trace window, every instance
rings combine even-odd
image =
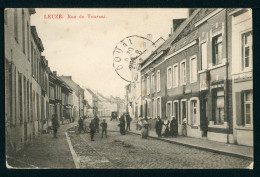
[[[215,100],[212,100],[215,102],[213,107],[215,114],[215,124],[220,125],[224,124],[224,90],[216,90],[218,91],[214,91],[213,93],[215,96]]]
[[[157,71],[157,92],[161,91],[160,90],[160,71],[161,70]]]
[[[49,98],[51,99],[55,99],[54,92],[54,88],[55,87],[49,86]]]
[[[181,120],[182,122],[185,118],[186,120],[186,124],[187,122],[187,104],[186,100],[182,100],[181,103]]]
[[[193,125],[197,125],[198,123],[198,119],[197,121],[198,117],[198,105],[197,100],[191,100],[190,103],[190,109],[191,107],[190,112],[190,116],[192,126]]]
[[[154,93],[155,91],[155,78],[153,73],[151,76],[151,92]]]
[[[214,37],[213,36],[212,43],[212,48],[213,56],[212,55],[213,62],[212,60],[213,66],[216,65],[221,64],[222,60],[222,35],[220,35],[222,34],[218,35]]]
[[[207,43],[205,42],[201,44],[201,68],[199,69],[203,70],[207,69]]]
[[[161,98],[157,98],[157,116],[160,116],[161,118]]]
[[[172,117],[172,102],[170,101],[168,101],[166,105],[166,114],[167,118],[171,119]]]
[[[251,31],[249,32],[243,33],[242,36],[242,55],[243,69],[250,68],[252,67],[252,33]]]
[[[152,98],[152,118],[156,118],[156,104],[154,103],[156,103],[154,98],[153,100]]]
[[[178,101],[174,101],[173,104],[173,116],[177,119],[175,120],[179,121],[180,124],[181,121],[179,115],[179,102]]]
[[[167,68],[167,89],[173,88],[172,87],[172,67],[171,66]]]
[[[150,93],[150,77],[148,75],[147,80],[147,95],[151,94]]]
[[[30,47],[29,44],[30,46],[29,33],[30,35],[29,30],[29,25],[27,22],[27,49],[28,61],[30,61],[30,54],[29,49],[30,51]]]
[[[15,39],[17,42],[18,44],[18,10],[16,7],[14,10],[14,29]]]
[[[248,125],[252,125],[253,123],[253,95],[252,90],[250,91],[245,91],[244,94],[244,112],[245,124]]]
[[[178,79],[179,81],[178,70],[178,64],[175,64],[173,67],[173,87],[177,87],[179,82]]]
[[[190,82],[193,83],[197,81],[197,59],[198,58],[195,57],[191,58],[190,63]]]
[[[20,110],[19,108],[20,116],[20,124],[22,124],[23,120],[23,111],[22,107],[23,109],[22,94],[22,75],[20,72],[18,79],[18,87],[19,91],[18,89],[19,95],[19,106]]]
[[[23,53],[25,53],[25,18],[24,11],[22,8],[22,39],[23,49]]]
[[[180,76],[181,80],[180,81],[181,85],[185,85],[186,83],[186,61],[183,61],[182,63],[181,61],[180,68],[181,66],[180,71]]]
[[[145,80],[143,78],[142,83],[142,95],[145,95],[146,94],[145,85]]]

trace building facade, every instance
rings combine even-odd
[[[233,126],[234,142],[242,145],[253,146],[253,72],[253,58],[252,49],[253,45],[252,43],[253,39],[252,28],[252,9],[231,9],[229,12],[229,16],[231,24],[231,28],[230,43],[230,52],[232,63],[232,90],[233,112],[233,119],[234,117]]]

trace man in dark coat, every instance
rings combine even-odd
[[[155,124],[156,134],[159,136],[157,137],[161,137],[162,125],[162,119],[161,121],[160,116],[158,116]]]
[[[59,127],[58,118],[57,119],[57,114],[54,114],[52,118],[52,125],[54,133],[53,132],[54,136],[53,138],[57,138],[57,131]]]
[[[90,133],[91,141],[94,141],[94,137],[96,129],[94,122],[94,119],[92,119],[90,125],[89,123]]]
[[[126,117],[124,112],[120,119],[120,133],[123,135],[125,135],[125,117]]]
[[[94,124],[96,128],[96,131],[98,134],[99,130],[99,117],[98,119],[97,114],[94,119]]]
[[[79,125],[78,130],[80,134],[83,129],[84,131],[83,126],[83,120],[81,116],[78,122],[78,127]]]
[[[174,116],[173,120],[174,132],[173,132],[175,137],[178,136],[178,123],[176,118]]]
[[[106,119],[103,119],[103,121],[100,125],[102,128],[102,139],[103,137],[104,132],[107,139],[107,126]]]
[[[128,112],[126,115],[127,128],[126,126],[126,130],[129,131],[130,131],[130,126],[131,118]]]

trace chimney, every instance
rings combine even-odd
[[[173,24],[172,30],[173,34],[177,29],[186,19],[187,18],[183,18],[181,19],[174,19],[172,20]]]
[[[53,73],[56,77],[57,75],[57,71],[53,71]]]

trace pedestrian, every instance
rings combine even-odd
[[[161,137],[162,127],[162,119],[161,121],[160,116],[158,116],[155,124],[156,134],[159,136],[157,137]]]
[[[92,119],[90,125],[89,123],[90,133],[91,141],[94,141],[94,137],[96,130],[95,124],[94,123],[94,119]]]
[[[87,117],[84,117],[83,122],[83,128],[85,133],[87,133]]]
[[[142,118],[141,115],[138,119],[138,127],[140,131],[142,128]]]
[[[126,118],[125,114],[124,112],[120,119],[120,125],[119,123],[120,127],[120,133],[123,135],[125,135],[125,116]]]
[[[169,121],[167,117],[166,116],[163,122],[162,135],[162,136],[167,137],[168,137],[169,133]]]
[[[107,124],[105,119],[103,119],[103,121],[100,125],[102,128],[102,137],[103,139],[103,134],[104,132],[107,139]]]
[[[52,124],[54,134],[53,132],[54,135],[53,138],[57,138],[57,133],[59,126],[57,115],[58,114],[54,114],[52,118]]]
[[[126,130],[129,131],[130,131],[130,123],[132,119],[127,111],[126,115],[126,119],[127,125]]]
[[[147,119],[146,117],[143,121],[142,133],[141,134],[142,138],[146,139],[149,135],[149,124]]]
[[[170,122],[170,129],[169,136],[172,136],[173,138],[174,134],[175,129],[174,131],[175,126],[174,125],[174,121],[175,117],[172,117],[172,120]]]
[[[96,128],[96,132],[99,133],[99,119],[97,115],[95,115],[94,122]]]
[[[80,119],[78,121],[78,131],[80,134],[83,129],[83,120],[81,116]]]
[[[184,118],[182,124],[182,134],[183,136],[187,136],[187,118]]]
[[[178,123],[176,118],[174,116],[173,119],[174,123],[173,121],[174,131],[174,136],[177,137],[178,135]]]

